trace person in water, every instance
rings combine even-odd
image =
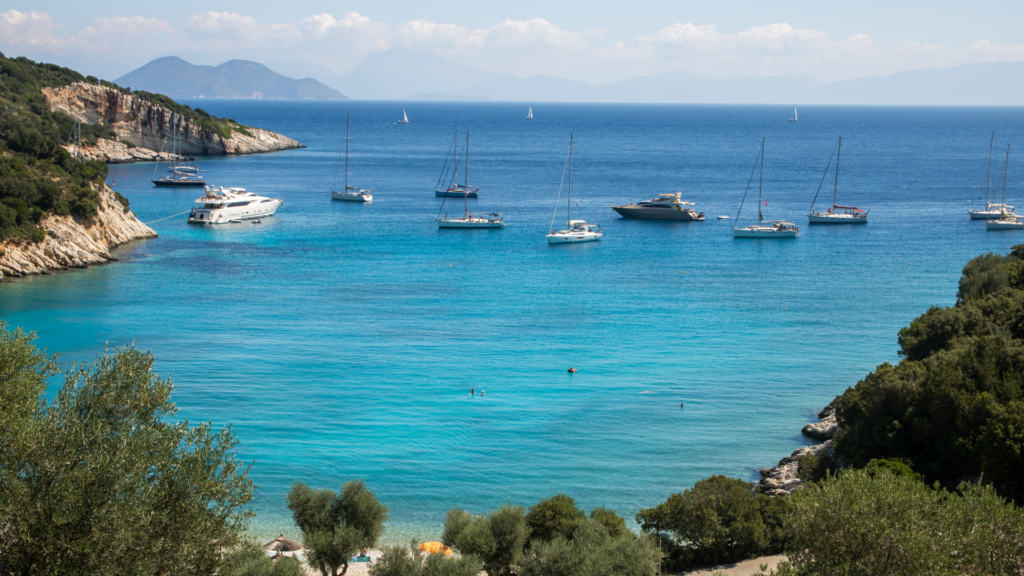
[[[471,389],[471,395],[475,395],[475,389]]]

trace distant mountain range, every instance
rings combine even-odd
[[[278,73],[259,63],[243,60],[232,60],[216,66],[194,65],[178,57],[171,56],[157,59],[119,78],[115,82],[120,86],[162,94],[175,98],[256,98],[279,99],[346,99],[342,93],[312,78],[294,79]]]
[[[117,80],[117,84],[182,97],[344,98],[343,93],[357,99],[553,101],[579,102],[793,104],[910,105],[1024,105],[1024,62],[971,64],[941,69],[926,69],[826,83],[809,74],[768,77],[708,78],[681,71],[644,76],[601,86],[545,75],[536,75],[523,79],[511,74],[491,72],[435,55],[395,48],[367,56],[348,72],[341,75],[322,65],[306,61],[270,62],[265,65],[235,59],[216,67],[192,65],[177,57],[160,58]],[[304,81],[287,78],[288,73],[309,75]]]

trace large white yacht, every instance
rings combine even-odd
[[[549,232],[546,237],[549,244],[579,243],[599,240],[604,236],[599,224],[591,224],[583,220],[571,220],[571,210],[572,202],[571,198],[573,137],[571,133],[567,164],[569,177],[568,182],[567,211],[567,227],[563,230],[553,230],[554,219],[557,213],[558,199],[557,197]],[[559,194],[561,190],[560,185]]]
[[[203,224],[223,224],[273,215],[283,203],[283,199],[265,197],[249,192],[243,188],[228,188],[207,186],[204,195],[196,200],[188,219],[188,223]]]
[[[687,206],[691,206],[695,203],[681,200],[681,192],[672,194],[661,194],[653,199],[621,206],[610,206],[614,210],[625,218],[653,220],[698,221],[704,221],[705,217],[703,212],[698,212]]]
[[[758,223],[741,228],[733,226],[734,238],[791,238],[799,236],[799,228],[793,223],[782,220],[764,220],[761,209],[762,199],[764,148],[764,136],[761,149],[758,159],[761,169],[761,174],[758,187]],[[753,175],[753,169],[737,216],[738,222]],[[755,164],[755,170],[759,164]]]

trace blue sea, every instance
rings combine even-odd
[[[961,268],[971,257],[1024,242],[1024,232],[989,232],[966,214],[985,179],[991,130],[995,130],[994,194],[1000,194],[1006,144],[1024,145],[1024,108],[802,107],[796,124],[786,106],[598,105],[532,103],[535,120],[524,121],[527,103],[405,103],[411,123],[398,126],[402,102],[201,100],[191,105],[296,138],[307,148],[270,154],[199,158],[210,181],[284,199],[284,207],[261,225],[188,226],[185,214],[154,222],[159,238],[119,248],[119,263],[0,284],[0,319],[38,333],[40,343],[69,361],[90,359],[109,347],[130,345],[154,352],[157,372],[172,377],[181,418],[235,426],[239,458],[253,463],[255,534],[295,533],[284,498],[292,481],[336,489],[349,478],[363,478],[391,508],[387,540],[438,536],[446,509],[456,506],[479,512],[567,493],[586,509],[607,505],[627,518],[714,473],[748,479],[807,442],[798,431],[819,409],[882,362],[898,362],[897,331],[929,307],[953,304]],[[503,212],[505,230],[437,230],[436,215],[461,213],[462,201],[435,199],[433,191],[456,127],[471,131],[470,183],[481,190],[469,210]],[[189,210],[198,191],[153,188],[153,164],[111,166],[110,177],[144,223]],[[735,240],[730,232],[764,136],[764,218],[788,218],[802,226],[795,240]],[[856,227],[808,227],[807,213],[839,134],[843,136],[838,202],[870,209],[869,225]],[[551,247],[545,242],[572,132],[574,136],[573,215],[603,224],[600,243]],[[704,223],[624,221],[608,207],[678,191],[709,217]],[[351,184],[374,189],[372,205],[332,202],[329,196],[343,140],[346,113],[351,113]],[[1007,202],[1024,206],[1022,155],[1011,151]],[[740,224],[756,219],[756,173]],[[818,200],[831,201],[831,172]],[[565,189],[557,219],[565,219]]]

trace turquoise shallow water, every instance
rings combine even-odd
[[[236,425],[242,459],[254,461],[258,534],[290,530],[284,496],[292,480],[335,488],[350,477],[364,478],[391,507],[390,539],[437,535],[445,510],[456,505],[476,511],[568,493],[587,509],[607,504],[627,517],[714,473],[749,478],[805,442],[798,430],[819,408],[882,361],[897,361],[896,332],[930,305],[951,305],[962,264],[980,252],[1009,250],[1024,234],[988,232],[965,214],[987,160],[989,130],[997,130],[995,173],[1001,171],[1006,142],[1023,143],[1024,110],[1017,108],[802,108],[800,123],[787,123],[788,107],[728,106],[533,105],[536,120],[526,122],[521,104],[421,103],[406,105],[412,125],[394,125],[402,107],[393,103],[224,101],[192,101],[211,113],[288,134],[309,148],[266,155],[202,159],[212,181],[286,199],[283,209],[259,226],[189,227],[182,216],[152,224],[161,238],[124,247],[113,265],[0,284],[0,318],[38,333],[42,343],[71,361],[131,342],[156,354],[158,372],[173,376],[182,417]],[[433,221],[441,201],[432,192],[455,126],[472,131],[471,181],[482,191],[475,207],[505,212],[508,228],[500,231],[439,231]],[[788,217],[801,225],[804,236],[792,241],[735,241],[721,213],[734,218],[763,134],[767,136],[765,217]],[[544,242],[571,132],[576,132],[575,214],[604,224],[603,242],[551,248]],[[838,134],[844,135],[839,200],[872,209],[868,226],[808,227],[804,216]],[[187,210],[198,192],[154,189],[151,165],[112,166],[110,174],[143,222]],[[622,221],[607,206],[679,190],[710,218],[701,224]],[[375,190],[371,206],[329,201],[346,111],[352,112],[352,182]],[[1019,157],[1011,162],[1010,202],[1023,203]]]

